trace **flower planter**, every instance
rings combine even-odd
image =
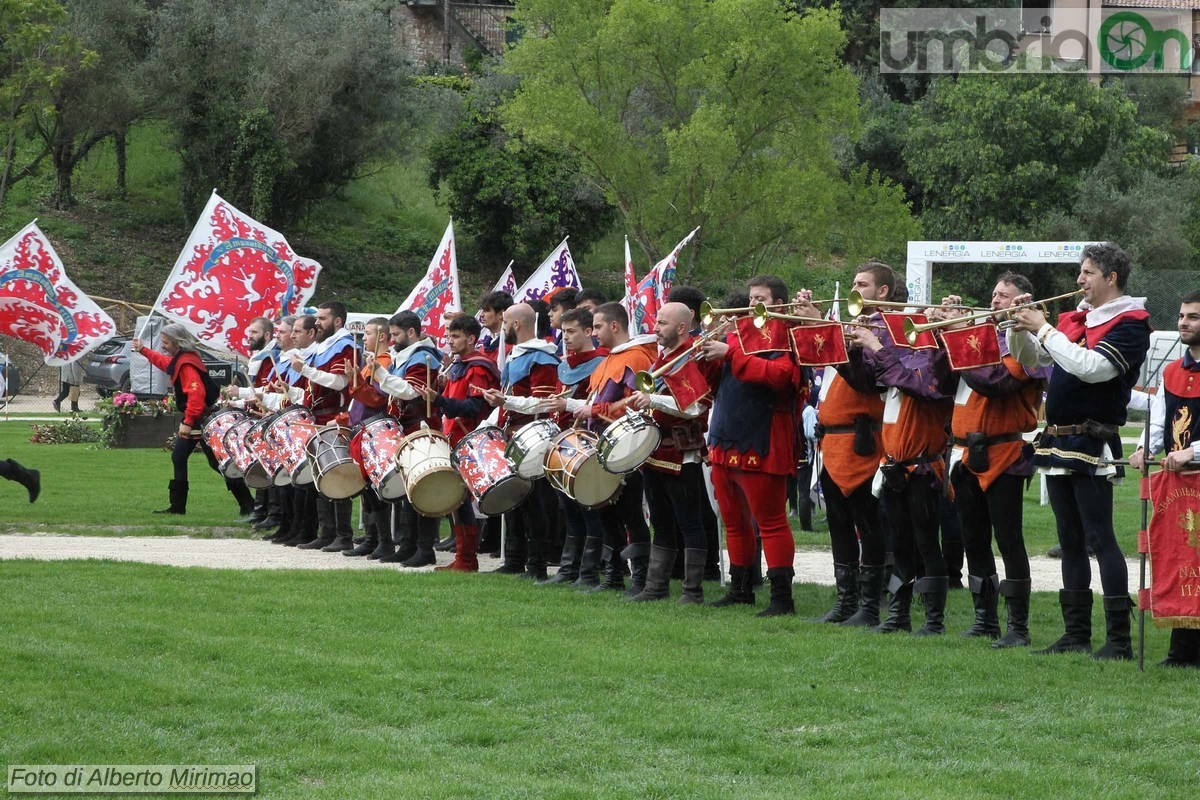
[[[181,422],[181,415],[177,413],[168,413],[155,416],[143,415],[127,417],[120,430],[116,431],[112,438],[110,446],[114,448],[163,448],[169,437],[176,433]]]

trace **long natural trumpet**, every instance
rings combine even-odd
[[[756,306],[752,306],[733,308],[714,308],[709,301],[703,301],[700,307],[700,317],[702,324],[706,327],[710,326],[718,317],[725,316],[739,316],[751,314],[754,310]],[[769,306],[772,308],[780,308],[790,304],[782,303]]]
[[[1011,316],[1012,312],[1028,308],[1043,306],[1048,303],[1072,297],[1082,293],[1083,289],[1049,298],[1012,306],[1005,309],[984,311],[979,313],[953,318],[918,324],[909,319],[905,319],[903,323],[904,336],[909,344],[914,344],[921,333],[960,323],[973,321],[999,315],[1007,317]],[[1015,320],[1005,319],[999,323],[998,328],[1004,330],[1015,326]]]
[[[793,315],[770,311],[767,305],[760,303],[755,306],[753,313],[755,327],[763,329],[769,319],[775,319],[802,324],[822,325],[831,323],[835,323],[845,327],[882,327],[864,323],[843,321]]]
[[[864,299],[859,291],[855,290],[850,292],[847,302],[848,311],[853,316],[858,316],[862,314],[865,308],[881,308],[904,309],[917,306],[919,303],[872,300],[868,301]],[[975,311],[984,311],[990,309],[959,304],[944,304],[936,307]]]
[[[698,336],[692,344],[683,352],[653,371],[639,371],[635,376],[635,384],[638,390],[644,393],[649,394],[654,392],[657,379],[668,373],[681,361],[693,355],[704,343],[718,335],[730,322],[728,320],[717,327]]]

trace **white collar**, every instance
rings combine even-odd
[[[272,356],[274,349],[276,345],[274,343],[250,356],[249,363],[252,363],[266,359]]]
[[[514,357],[524,352],[539,351],[554,355],[557,353],[557,347],[555,343],[535,338],[522,343],[514,345],[511,350],[510,357]]]
[[[613,348],[610,352],[612,354],[622,352],[633,347],[651,344],[657,345],[657,338],[655,334],[642,334],[631,338],[626,342]]]
[[[314,343],[314,348],[312,352],[315,355],[321,355],[334,347],[335,345],[344,344],[347,337],[353,342],[353,336],[345,327],[339,329],[327,339],[323,341]]]
[[[1131,311],[1145,310],[1146,297],[1137,298],[1127,295],[1122,295],[1100,306],[1094,308],[1086,301],[1079,304],[1078,310],[1089,312],[1085,319],[1085,327],[1090,328],[1096,327],[1107,323],[1121,314]]]

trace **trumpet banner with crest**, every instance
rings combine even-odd
[[[1153,514],[1148,531],[1148,550],[1151,566],[1151,587],[1149,591],[1149,609],[1152,613],[1154,624],[1160,627],[1200,628],[1200,472],[1178,472],[1163,470],[1151,476],[1149,483]]]
[[[993,323],[984,323],[958,329],[942,329],[941,335],[951,369],[957,371],[1001,364],[1001,355],[997,326]]]

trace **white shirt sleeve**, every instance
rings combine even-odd
[[[1046,323],[1039,331],[1042,347],[1052,357],[1056,367],[1063,369],[1086,383],[1101,383],[1117,377],[1120,373],[1118,367],[1100,353],[1072,343],[1066,335]]]
[[[305,364],[300,373],[312,383],[337,391],[343,390],[347,384],[347,380],[345,375],[320,370],[310,365]]]
[[[531,415],[537,412],[539,405],[548,398],[506,396],[503,405],[506,410],[515,412],[520,414]]]
[[[673,416],[685,419],[693,419],[702,415],[706,408],[699,400],[681,411],[675,398],[667,395],[657,394],[648,395],[652,409],[666,413]]]
[[[372,377],[379,383],[381,389],[388,394],[403,400],[414,400],[422,395],[404,378],[390,374],[384,367],[376,366]]]
[[[238,387],[237,399],[242,400],[250,400],[260,393],[260,390],[253,388]]]
[[[1006,334],[1010,353],[1022,366],[1029,368],[1048,366],[1053,363],[1053,358],[1039,347],[1036,338],[1030,333],[1013,329],[1009,329]]]
[[[1128,410],[1146,411],[1150,409],[1151,405],[1151,396],[1149,393],[1134,389],[1131,392],[1130,402],[1126,405]]]
[[[1165,412],[1166,414],[1165,397],[1161,389],[1158,393],[1150,397],[1149,408],[1150,417],[1149,430],[1149,443],[1151,455],[1163,452],[1164,448]],[[1144,440],[1140,439],[1135,449],[1143,449]]]
[[[569,413],[573,414],[579,410],[588,406],[589,404],[586,400],[576,399],[567,399],[565,402],[565,410]]]
[[[267,392],[263,394],[262,403],[265,408],[270,411],[276,411],[283,407],[283,395],[277,392]],[[289,403],[293,404],[297,404],[302,402],[304,398],[304,390],[297,388],[289,388],[287,398]]]

